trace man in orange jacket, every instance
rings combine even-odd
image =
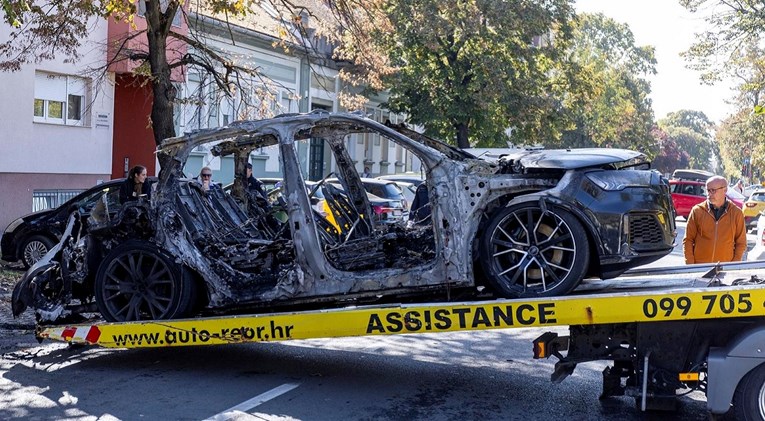
[[[726,197],[728,185],[726,179],[720,176],[712,176],[706,182],[707,196],[708,200],[698,204],[693,207],[688,218],[683,245],[686,264],[701,263],[710,263],[734,261],[741,261],[744,253],[747,248],[745,224],[742,211]]]

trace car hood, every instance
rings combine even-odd
[[[526,168],[573,169],[592,167],[613,166],[617,168],[621,168],[650,162],[643,153],[630,150],[605,148],[589,148],[586,149],[530,150],[526,150],[505,155],[500,160],[512,163]]]
[[[55,211],[57,209],[53,208],[55,209],[48,209],[35,212],[25,215],[20,218],[27,222],[27,223],[39,220],[49,215]]]

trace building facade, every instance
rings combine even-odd
[[[36,210],[56,206],[79,191],[111,178],[111,167],[114,101],[113,74],[103,72],[106,62],[105,40],[108,26],[106,20],[95,19],[90,23],[92,30],[80,49],[82,59],[77,63],[67,63],[63,59],[31,65],[24,65],[20,71],[0,73],[0,84],[3,94],[0,104],[0,126],[4,128],[0,140],[3,152],[0,156],[0,217],[0,227],[5,228],[12,220]],[[0,41],[7,40],[11,32],[7,25],[0,25]],[[100,69],[93,72],[88,69]]]
[[[138,164],[146,166],[150,175],[156,175],[159,170],[154,153],[156,148],[149,120],[152,98],[150,82],[136,70],[134,61],[114,59],[120,52],[113,50],[116,44],[132,50],[146,50],[145,37],[132,35],[146,27],[140,8],[133,25],[111,19],[94,19],[89,38],[81,44],[82,58],[78,63],[48,62],[25,66],[20,72],[0,73],[0,81],[7,96],[0,103],[0,119],[5,129],[2,138],[4,154],[0,156],[0,195],[15,199],[0,201],[0,228],[26,213],[57,206],[76,193],[109,179],[124,177],[131,166]],[[179,96],[173,115],[177,134],[205,128],[222,126],[237,120],[266,118],[283,113],[308,112],[313,110],[344,111],[337,97],[342,87],[337,64],[331,58],[331,47],[317,38],[306,41],[316,44],[316,48],[286,48],[274,34],[274,12],[265,9],[254,25],[237,25],[193,12],[177,16],[173,30],[183,34],[194,33],[206,46],[258,71],[260,76],[254,76],[232,95],[222,92],[205,69],[189,66],[176,67],[171,75]],[[373,176],[421,169],[417,159],[385,139],[358,137],[349,143],[349,151],[360,174],[367,168]],[[327,146],[317,139],[298,146],[304,178],[317,181],[336,169],[336,165]],[[187,176],[195,177],[203,166],[212,167],[216,182],[225,183],[233,181],[233,163],[231,159],[214,157],[209,150],[199,149],[192,154],[185,169]],[[277,150],[265,148],[250,157],[256,177],[280,177],[282,173]],[[402,122],[403,116],[390,113],[379,106],[387,97],[371,97],[365,112],[377,121]],[[195,52],[193,47],[173,41],[167,48],[170,61]],[[10,32],[5,26],[0,26],[0,40],[7,39]],[[101,69],[100,74],[88,73],[87,69]]]

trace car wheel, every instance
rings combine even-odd
[[[745,421],[760,421],[765,420],[765,364],[761,364],[746,375],[737,386],[733,399],[733,409],[735,413],[735,419]]]
[[[96,276],[94,290],[98,309],[106,320],[112,322],[139,320],[161,320],[181,318],[188,316],[194,308],[194,283],[188,273],[154,245],[142,241],[132,240],[122,244],[111,251],[103,260]]]
[[[21,249],[21,259],[23,264],[27,269],[45,256],[49,250],[53,247],[55,243],[47,237],[40,235],[34,235],[27,239]]]
[[[581,224],[571,213],[558,208],[545,211],[532,203],[505,208],[496,213],[487,227],[480,243],[480,262],[490,286],[500,295],[506,298],[527,297],[542,297],[566,294],[576,287],[586,273],[589,260],[589,246],[586,234]]]

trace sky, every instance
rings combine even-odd
[[[721,83],[712,87],[701,84],[698,73],[685,67],[685,60],[678,55],[687,49],[694,40],[694,34],[703,30],[707,26],[700,16],[692,14],[678,4],[678,0],[642,0],[638,1],[616,0],[576,0],[575,5],[577,12],[602,13],[618,22],[628,24],[633,33],[637,46],[654,45],[657,62],[657,74],[649,78],[652,91],[651,96],[653,109],[657,120],[665,117],[667,113],[683,109],[703,111],[710,119],[718,123],[732,112],[732,107],[725,103],[732,95],[730,83]]]

